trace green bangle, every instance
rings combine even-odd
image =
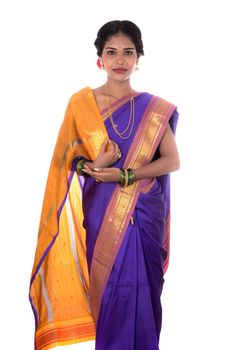
[[[76,167],[78,175],[86,176],[87,174],[83,172],[83,168],[85,164],[85,163],[89,162],[85,159],[80,160],[77,164],[77,167]]]
[[[135,181],[135,175],[132,169],[128,168],[130,169],[127,169],[128,173],[128,185],[132,185]]]
[[[126,188],[129,184],[128,173],[127,169],[124,169],[125,177],[125,183],[124,185]]]
[[[121,187],[124,187],[125,183],[125,178],[126,178],[125,174],[124,169],[120,169],[120,181],[119,182]]]

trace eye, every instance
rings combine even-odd
[[[115,51],[113,50],[108,50],[107,53],[107,55],[115,55]]]
[[[133,51],[131,50],[126,50],[125,53],[125,55],[129,56],[127,55],[132,55],[133,53]]]

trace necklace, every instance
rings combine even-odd
[[[127,139],[131,136],[133,129],[134,124],[135,110],[134,99],[132,95],[132,90],[131,88],[130,105],[130,113],[129,120],[127,126],[125,130],[121,132],[117,129],[117,125],[114,122],[112,117],[112,113],[110,109],[109,100],[109,95],[107,91],[107,87],[105,83],[105,89],[107,106],[108,110],[108,116],[109,118],[113,129],[118,136],[123,139]],[[128,135],[124,135],[128,130],[130,128]]]

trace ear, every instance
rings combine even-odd
[[[99,57],[97,61],[97,65],[99,68],[100,69],[104,69],[104,67],[103,62],[101,57]]]

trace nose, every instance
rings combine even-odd
[[[125,61],[124,56],[120,54],[121,55],[118,55],[116,59],[116,63],[118,63],[120,65],[125,65]]]

